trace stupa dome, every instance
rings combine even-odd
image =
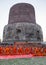
[[[25,3],[20,3],[13,5],[10,9],[9,15],[9,19],[8,23],[10,24],[11,23],[19,23],[17,22],[21,23],[19,22],[25,22],[34,23],[35,24],[36,23],[35,18],[35,13],[34,8],[31,4]]]

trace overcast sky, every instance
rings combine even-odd
[[[37,24],[38,24],[42,27],[43,33],[44,41],[46,41],[46,0],[1,0],[0,3],[0,39],[3,39],[3,29],[6,24],[7,26],[9,14],[10,7],[17,3],[29,3],[33,5],[35,9],[35,13],[36,19]]]

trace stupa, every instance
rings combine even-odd
[[[5,54],[5,59],[7,55],[11,55],[9,56],[7,57],[9,58],[19,58],[17,57],[22,58],[24,57],[25,58],[33,56],[46,56],[46,44],[43,44],[43,34],[41,26],[36,23],[35,15],[35,11],[34,7],[30,4],[26,3],[20,3],[13,5],[10,9],[8,23],[9,24],[5,25],[3,32],[3,40],[4,41],[0,42],[0,56],[4,56]]]
[[[36,23],[35,14],[34,7],[31,5],[27,3],[18,3],[20,4],[13,5],[10,9],[9,17],[8,24],[4,27],[3,36],[3,40],[4,42],[9,41],[15,41],[13,40],[18,41],[43,41],[43,36],[41,26]]]

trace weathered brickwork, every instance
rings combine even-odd
[[[36,23],[35,20],[35,14],[34,7],[32,5],[24,3],[20,3],[22,4],[17,4],[12,7],[11,7],[9,15],[9,22],[7,23],[12,23],[23,22]]]

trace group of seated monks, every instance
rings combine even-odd
[[[6,46],[4,47],[0,46],[0,55],[25,55],[32,54],[34,56],[46,56],[46,48],[36,47],[24,47],[26,48],[22,47],[18,47],[18,48],[15,46]]]

